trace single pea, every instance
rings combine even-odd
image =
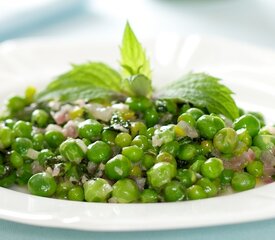
[[[179,154],[180,146],[180,144],[176,141],[172,141],[167,143],[166,143],[161,146],[160,152],[166,152],[170,154],[175,157]]]
[[[238,143],[238,138],[237,134],[235,130],[231,128],[223,128],[216,133],[214,137],[213,142],[214,147],[220,151],[221,152],[226,154],[227,153],[232,153],[236,147]]]
[[[259,161],[253,161],[249,163],[248,163],[246,167],[247,171],[247,172],[253,176],[257,177],[261,177],[263,175],[264,167],[263,162]]]
[[[27,103],[29,104],[33,102],[34,100],[34,99],[36,92],[36,88],[31,86],[30,86],[26,88],[25,93],[25,98]]]
[[[102,136],[101,140],[111,145],[114,145],[115,143],[115,139],[117,135],[117,132],[109,129],[104,129],[102,132]]]
[[[207,154],[211,153],[213,149],[213,142],[210,140],[203,140],[201,143],[202,154],[206,155]]]
[[[34,135],[32,140],[33,144],[33,148],[38,151],[42,150],[43,148],[44,150],[45,141],[44,141],[45,139],[43,134],[39,133]]]
[[[246,144],[247,147],[250,147],[252,143],[252,139],[247,129],[241,128],[243,129],[240,129],[236,131],[239,141],[244,142],[242,143]]]
[[[151,189],[145,189],[141,192],[140,197],[141,204],[142,203],[154,203],[158,202],[158,194],[155,190]]]
[[[108,183],[108,181],[102,178],[98,178],[87,181],[83,186],[84,186],[84,192],[85,200],[88,202],[107,202],[107,201],[110,197],[113,190],[112,186]]]
[[[32,165],[33,164],[25,162],[27,163],[24,163],[21,167],[17,169],[16,174],[17,178],[16,180],[17,184],[22,185],[26,185],[31,177],[32,177],[33,173],[32,172]]]
[[[195,121],[201,117],[203,114],[204,116],[204,112],[201,110],[197,108],[191,108],[189,109],[185,112],[191,114]]]
[[[140,193],[137,184],[131,179],[129,179],[125,178],[127,179],[122,179],[117,181],[113,186],[112,198],[113,198],[119,203],[132,203],[137,202],[140,196]]]
[[[180,114],[184,113],[189,109],[192,107],[187,103],[187,104],[182,105],[182,108],[181,106],[179,113],[180,111]]]
[[[201,168],[202,164],[206,161],[204,160],[199,159],[199,160],[194,161],[190,167],[188,168],[191,170],[197,173],[200,173],[201,172]]]
[[[224,169],[221,174],[220,176],[221,184],[224,185],[229,185],[231,183],[234,173],[235,172],[231,169]]]
[[[4,149],[8,148],[12,144],[13,138],[13,133],[11,129],[7,127],[0,127],[0,149]]]
[[[59,199],[68,199],[68,192],[75,186],[69,181],[65,181],[63,182],[59,182],[57,185],[57,187],[55,193],[55,197]]]
[[[7,176],[3,178],[0,178],[0,186],[3,187],[8,188],[12,186],[15,182],[16,178],[16,174],[17,173],[13,172],[11,173]]]
[[[144,114],[144,119],[146,123],[146,124],[148,127],[152,127],[158,123],[159,121],[159,117],[158,113],[155,108],[149,108],[151,109],[147,109]]]
[[[43,166],[46,164],[46,161],[54,157],[54,153],[51,150],[47,149],[43,149],[38,155],[38,159],[37,159],[40,165]]]
[[[202,115],[197,121],[196,126],[200,133],[201,137],[208,139],[213,139],[216,133],[220,130],[225,127],[225,125],[224,121],[220,118],[216,116],[206,115]]]
[[[192,144],[187,144],[180,146],[180,147],[178,155],[178,158],[181,160],[189,161],[193,159],[196,156],[197,152],[196,146]]]
[[[132,165],[130,160],[126,157],[120,154],[118,155],[117,155],[108,161],[105,166],[105,173],[108,178],[113,180],[117,180],[122,179],[128,177],[132,168]]]
[[[263,114],[258,112],[248,112],[248,114],[250,114],[257,118],[260,122],[261,127],[265,126],[265,120]]]
[[[195,119],[194,118],[191,114],[192,113],[184,113],[182,114],[178,117],[177,122],[183,121],[189,124],[189,125],[194,127],[196,123]]]
[[[45,197],[49,197],[53,195],[55,193],[57,186],[55,179],[48,173],[44,172],[35,174],[29,179],[28,184],[28,189],[31,194]]]
[[[153,135],[154,137],[155,128],[153,127],[149,127],[151,128],[148,128],[145,135],[146,135],[148,139],[152,139]]]
[[[129,108],[134,111],[138,111],[143,112],[152,106],[152,101],[145,97],[128,97],[125,102],[128,106],[129,104]]]
[[[156,163],[151,169],[147,171],[147,179],[149,183],[153,188],[158,189],[162,187],[169,182],[176,176],[176,168],[173,164],[166,162],[158,162],[160,163]]]
[[[141,178],[143,173],[142,174],[142,170],[140,166],[138,165],[134,165],[131,170],[129,176],[131,178],[135,178],[133,179],[140,178]]]
[[[202,187],[198,185],[193,185],[187,189],[187,198],[190,200],[197,200],[207,198],[207,194],[206,193]]]
[[[193,170],[187,169],[178,169],[176,177],[183,185],[183,186],[187,187],[187,188],[191,186],[197,181],[197,177],[196,174]]]
[[[10,161],[12,166],[18,169],[19,168],[23,166],[24,161],[21,155],[15,151],[11,151],[10,157]]]
[[[135,145],[139,147],[143,150],[145,151],[146,150],[149,148],[149,143],[147,137],[144,135],[138,135],[132,140],[131,145]]]
[[[88,160],[93,162],[96,163],[101,163],[101,162],[105,163],[111,158],[113,153],[111,148],[110,145],[102,141],[97,141],[92,144],[88,146],[87,155]]]
[[[49,115],[45,110],[37,109],[32,113],[32,115],[31,119],[32,123],[33,124],[41,128],[42,128],[46,127],[49,120]]]
[[[253,138],[253,146],[255,146],[259,148],[261,150],[268,150],[274,147],[275,145],[275,136],[273,135],[258,135]]]
[[[144,154],[144,155],[142,159],[142,162],[141,163],[143,168],[145,168],[147,170],[151,168],[156,162],[156,157],[153,155],[149,153],[148,153]]]
[[[71,162],[73,162],[79,164],[84,157],[85,157],[85,153],[83,147],[81,143],[81,140],[77,139],[68,139],[62,143],[59,148],[59,151],[60,153],[63,157]],[[83,143],[82,141],[83,145],[86,145]]]
[[[161,152],[157,155],[156,159],[156,163],[161,162],[167,162],[173,164],[177,169],[177,163],[174,157],[172,157],[174,156],[166,152]]]
[[[16,113],[18,111],[22,110],[27,104],[25,99],[19,96],[14,96],[9,99],[7,103],[7,107],[12,113]]]
[[[222,160],[218,158],[209,158],[208,160],[204,162],[201,166],[201,172],[203,176],[210,179],[214,179],[218,177],[219,177],[223,170],[224,169]]]
[[[89,119],[85,121],[80,123],[78,127],[79,134],[80,138],[84,138],[91,139],[98,138],[100,135],[103,129],[103,128],[102,124],[97,121],[92,119]]]
[[[57,131],[53,130],[52,130],[45,132],[45,140],[50,147],[53,148],[58,148],[63,141],[65,141],[65,137],[62,132]]]
[[[131,125],[130,130],[132,137],[134,137],[138,135],[146,135],[147,133],[147,126],[142,122],[132,122]]]
[[[126,157],[131,161],[134,162],[138,162],[143,158],[143,154],[144,154],[142,149],[135,145],[131,146],[125,147],[122,149],[122,155]]]
[[[124,133],[120,133],[116,136],[115,140],[115,144],[118,146],[124,148],[122,147],[126,147],[130,145],[132,140],[132,138],[130,134],[128,133],[126,133],[122,132]]]
[[[16,138],[12,144],[12,150],[16,151],[17,152],[22,155],[25,155],[29,149],[33,147],[31,140],[27,138]]]
[[[254,116],[250,114],[246,114],[237,119],[233,122],[233,128],[236,130],[243,128],[247,129],[251,137],[255,137],[259,131],[260,129],[260,123],[258,119]]]
[[[14,126],[13,125],[13,130],[15,137],[20,137],[31,138],[32,128],[32,127],[31,123],[23,121],[19,120],[21,121],[16,122]]]
[[[213,197],[217,195],[218,193],[218,189],[214,183],[207,178],[201,178],[196,184],[202,187],[203,189],[207,195],[207,197]]]
[[[249,173],[243,172],[236,172],[233,177],[231,183],[233,189],[238,192],[248,190],[254,188],[256,184],[256,180],[254,176],[250,175]]]
[[[184,199],[186,195],[185,194],[185,189],[181,183],[177,181],[173,180],[165,185],[163,191],[163,195],[166,202],[171,202],[180,201]]]
[[[68,191],[68,198],[69,200],[78,201],[83,201],[84,199],[84,192],[82,187],[81,186],[77,186],[72,188]]]

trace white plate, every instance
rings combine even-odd
[[[271,218],[275,218],[275,183],[241,193],[203,200],[173,203],[149,204],[107,204],[74,202],[38,197],[8,189],[0,188],[0,218],[35,225],[98,231],[158,230],[163,229],[189,228],[245,222]],[[225,83],[235,91],[237,102],[248,109],[265,113],[269,121],[275,121],[274,103],[275,91],[275,53],[267,50],[232,42],[222,39],[193,36],[184,39],[175,35],[171,36],[162,36],[146,44],[154,67],[154,76],[155,86],[175,79],[184,73],[191,70],[198,71],[202,70],[219,77],[223,78]],[[42,88],[54,76],[69,68],[68,63],[78,63],[88,60],[96,60],[105,61],[117,67],[118,49],[116,43],[96,43],[91,40],[31,39],[4,43],[0,47],[0,79],[1,83],[0,96],[3,98],[14,92],[21,93],[26,86],[31,84]]]

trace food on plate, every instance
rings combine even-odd
[[[104,63],[90,62],[79,65],[73,65],[71,70],[57,77],[42,91],[37,92],[34,87],[27,88],[24,96],[14,96],[8,99],[1,115],[0,130],[0,187],[11,187],[15,185],[26,186],[31,194],[39,196],[78,201],[114,203],[142,203],[171,202],[209,198],[232,192],[240,192],[255,188],[258,185],[272,182],[275,174],[275,127],[265,125],[264,117],[258,112],[245,112],[237,107],[233,99],[231,90],[224,86],[219,79],[204,73],[190,73],[157,91],[152,86],[152,73],[149,60],[131,28],[127,22],[121,47],[120,72]]]

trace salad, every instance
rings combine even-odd
[[[271,183],[275,174],[275,127],[265,125],[264,117],[258,112],[246,112],[238,108],[232,97],[232,91],[222,84],[221,80],[205,73],[190,73],[157,91],[153,89],[151,65],[144,50],[127,22],[121,46],[120,71],[116,70],[104,63],[98,62],[90,62],[79,65],[73,65],[71,70],[57,77],[43,90],[38,93],[34,87],[27,87],[24,96],[13,96],[7,100],[0,121],[0,186],[9,188],[14,185],[25,186],[32,195],[77,201],[116,203],[143,203],[170,202],[203,199],[221,195],[230,192],[239,192],[248,190],[262,184]]]

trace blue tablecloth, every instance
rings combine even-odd
[[[53,240],[107,240],[127,240],[131,239],[138,240],[144,239],[157,240],[165,240],[169,239],[178,240],[201,240],[205,239],[209,240],[213,239],[232,240],[239,239],[237,240],[258,239],[263,240],[270,239],[274,239],[275,233],[275,220],[269,220],[243,224],[222,226],[216,227],[201,228],[182,230],[137,232],[117,232],[119,233],[110,232],[106,233],[102,232],[90,232],[61,229],[38,227],[20,224],[2,220],[0,220],[0,239],[7,240],[28,240],[33,239],[38,240],[44,240],[48,239]]]

